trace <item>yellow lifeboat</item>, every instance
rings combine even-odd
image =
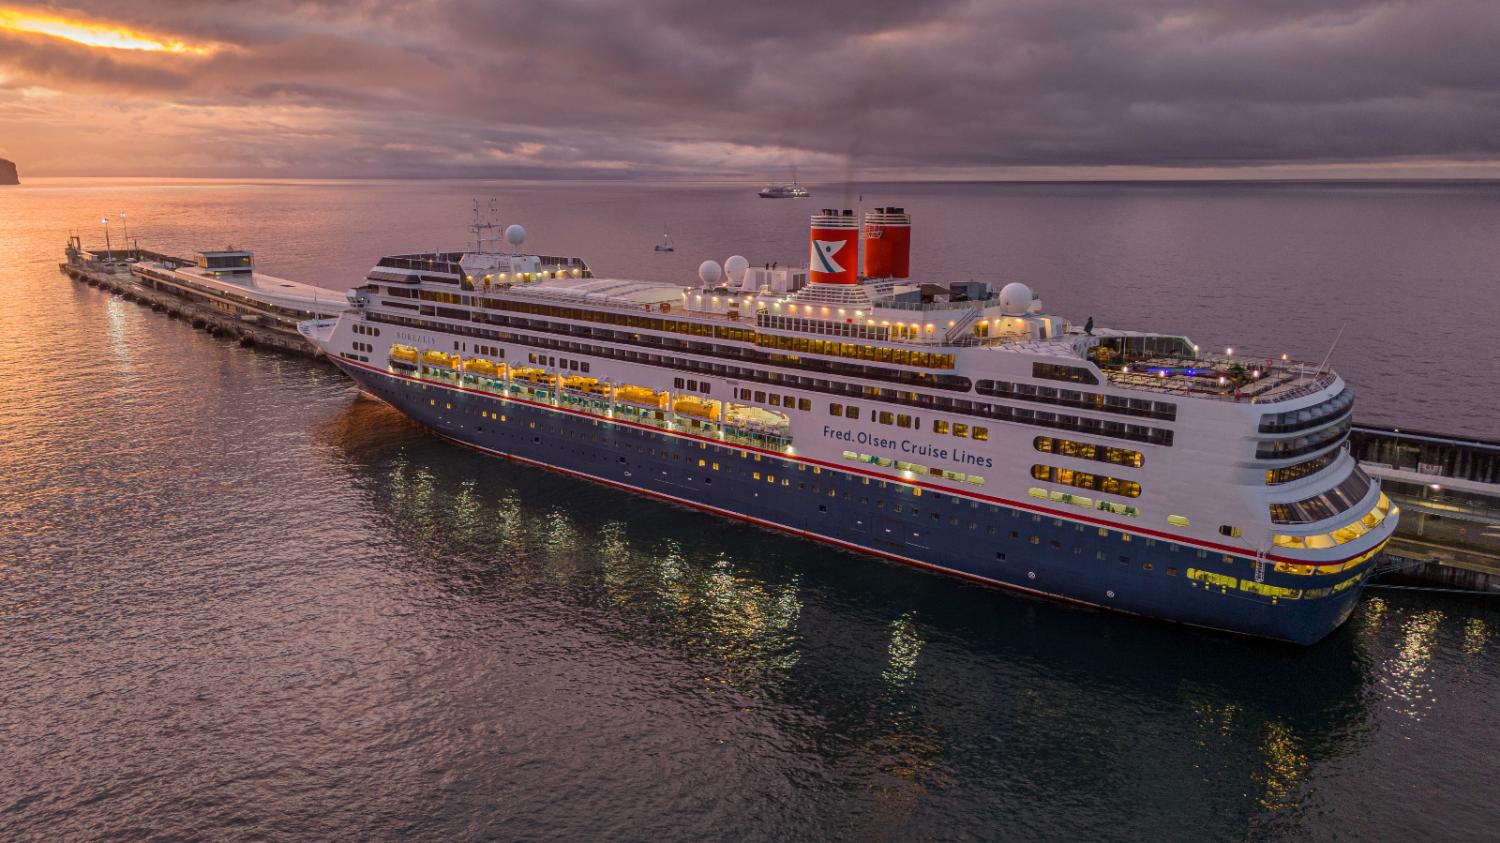
[[[588,392],[597,391],[593,388],[599,384],[596,378],[574,375],[563,377],[562,384],[565,388],[572,390]]]
[[[716,403],[707,403],[694,398],[684,398],[674,401],[672,407],[674,412],[679,414],[693,416],[717,422],[720,412],[720,406]]]
[[[490,377],[496,376],[497,372],[496,364],[486,359],[480,358],[471,358],[463,362],[463,367],[465,371],[474,373]]]
[[[666,401],[666,393],[657,394],[649,388],[627,384],[616,388],[616,399],[640,405],[663,408]]]
[[[552,386],[554,381],[553,376],[538,368],[533,368],[521,367],[512,370],[512,375],[514,379],[522,380],[537,384]]]
[[[390,347],[389,359],[415,364],[418,358],[417,349],[404,345],[397,344]]]
[[[451,368],[454,364],[455,356],[444,352],[429,349],[423,353],[421,359],[424,364]]]

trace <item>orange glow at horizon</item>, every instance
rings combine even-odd
[[[37,14],[14,8],[0,8],[0,30],[5,30],[46,35],[89,46],[113,49],[202,54],[208,52],[207,48],[188,45],[179,41],[163,39],[111,24],[69,20],[58,17]]]

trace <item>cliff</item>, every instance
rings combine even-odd
[[[15,185],[19,184],[17,169],[14,163],[5,159],[0,159],[0,185]]]

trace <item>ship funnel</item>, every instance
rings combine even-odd
[[[852,210],[825,209],[812,217],[810,231],[810,281],[818,283],[857,284],[859,265],[859,227]]]
[[[862,236],[865,266],[864,275],[869,278],[910,278],[910,253],[911,217],[901,207],[884,207],[867,211],[864,216]]]

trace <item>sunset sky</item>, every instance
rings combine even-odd
[[[1500,0],[1055,0],[794,2],[385,0],[125,0],[67,5],[0,2],[0,156],[16,160],[25,176],[444,177],[785,177],[794,163],[805,178],[1021,177],[1500,176]]]

